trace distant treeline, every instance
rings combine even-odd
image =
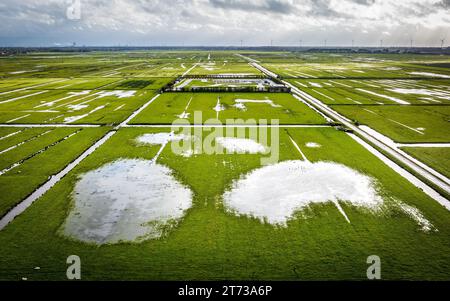
[[[253,47],[236,47],[232,46],[226,47],[214,47],[188,46],[184,47],[170,46],[137,47],[131,46],[122,46],[106,47],[98,46],[94,47],[84,46],[73,46],[71,47],[4,47],[0,48],[0,55],[8,55],[21,54],[33,52],[81,52],[104,51],[149,51],[153,50],[158,51],[184,50],[193,51],[238,51],[242,50],[259,51],[279,51],[302,52],[325,53],[400,53],[423,54],[445,54],[450,55],[450,47],[443,48],[439,47],[304,47],[282,46],[275,46],[271,47],[267,46]]]

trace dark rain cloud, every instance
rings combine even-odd
[[[436,5],[438,6],[446,9],[450,9],[450,0],[443,0]]]

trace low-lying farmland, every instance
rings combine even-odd
[[[2,135],[0,143],[1,150],[0,153],[0,190],[4,192],[0,197],[0,216],[2,216],[15,205],[21,201],[51,177],[56,174],[61,170],[106,133],[107,128],[15,128],[12,130],[5,131],[1,129]]]
[[[320,115],[306,105],[287,93],[225,93],[221,94],[213,93],[165,93],[158,98],[133,120],[131,124],[169,124],[178,119],[185,119],[191,123],[196,122],[194,112],[202,112],[200,122],[210,121],[216,124],[218,119],[223,123],[228,119],[239,119],[246,120],[251,119],[256,122],[261,119],[265,119],[270,123],[270,119],[278,119],[281,124],[326,124],[326,120]]]
[[[421,161],[430,166],[450,179],[450,147],[414,147],[414,144],[412,144],[408,147],[401,148],[406,152]]]
[[[360,124],[366,125],[393,139],[394,141],[404,143],[427,142],[448,142],[448,119],[450,115],[450,106],[360,106],[347,105],[349,106],[332,106],[335,110]]]
[[[38,52],[2,57],[0,65],[0,280],[66,280],[67,256],[74,254],[82,259],[82,280],[367,280],[367,256],[376,255],[382,259],[382,280],[450,280],[450,204],[448,200],[450,93],[448,58],[444,56],[403,54],[323,53],[296,51],[161,50],[97,51],[77,52],[72,49],[68,53]]]
[[[228,209],[224,199],[242,177],[260,168],[261,154],[228,154],[218,155],[196,154],[187,157],[174,154],[168,144],[153,164],[167,167],[176,180],[192,192],[192,204],[180,220],[162,228],[161,237],[134,243],[105,244],[100,247],[64,235],[64,226],[75,202],[73,190],[82,175],[116,162],[117,168],[129,160],[150,160],[159,154],[160,145],[138,143],[137,138],[156,132],[145,129],[123,129],[66,177],[0,234],[1,263],[3,268],[1,277],[7,279],[26,277],[30,279],[60,279],[65,276],[60,258],[74,252],[84,258],[83,271],[85,279],[250,279],[362,279],[365,275],[364,263],[368,253],[376,253],[386,260],[384,279],[446,279],[448,271],[442,263],[448,261],[448,212],[370,154],[348,136],[331,128],[321,129],[296,129],[282,130],[280,138],[280,158],[282,162],[305,161],[295,146],[296,143],[312,166],[321,162],[333,162],[341,164],[373,179],[383,204],[380,212],[343,201],[338,203],[350,222],[342,214],[332,202],[310,204],[302,210],[292,212],[286,224],[275,224]],[[403,210],[401,206],[411,206],[418,209],[424,218],[432,224],[432,229],[424,230],[423,225]],[[260,184],[267,186],[259,189],[272,189],[274,177],[268,175]],[[281,201],[289,192],[290,186],[277,190]],[[290,169],[282,172],[282,176],[289,184]],[[327,170],[323,170],[323,181],[332,183],[333,179],[326,179]],[[111,272],[110,266],[115,267],[120,273]],[[116,182],[124,190],[126,183]],[[168,129],[161,129],[156,131],[168,133]],[[39,266],[41,270],[33,270],[33,266]],[[337,189],[330,183],[329,189]],[[44,215],[47,222],[41,222]]]
[[[441,80],[433,81],[428,81],[382,80],[289,80],[290,83],[325,103],[330,105],[337,104],[389,104],[387,105],[399,104],[403,105],[412,104],[446,105],[450,104],[450,90]]]

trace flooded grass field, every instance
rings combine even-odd
[[[366,257],[374,253],[383,258],[383,279],[408,280],[448,280],[450,276],[450,208],[445,185],[450,185],[448,151],[450,144],[450,74],[449,57],[405,54],[338,54],[246,51],[157,51],[95,52],[85,53],[34,53],[0,58],[0,280],[65,280],[67,255],[76,254],[83,260],[83,280],[359,280],[366,279]],[[294,85],[291,92],[163,92],[163,88],[178,79],[177,85],[214,88],[218,85],[258,85],[263,81]],[[439,179],[439,186],[386,152],[387,148],[418,162],[423,170]],[[251,126],[259,130],[265,125],[261,120],[267,120],[267,140],[259,140],[250,134]],[[277,162],[264,163],[276,150]],[[187,75],[203,76],[209,80],[186,78]],[[175,119],[184,126],[170,128]],[[374,138],[386,149],[370,144]],[[232,126],[223,123],[228,120],[238,121]],[[204,145],[210,145],[216,152],[208,152]],[[188,146],[181,151],[174,151],[179,145]],[[244,137],[236,135],[243,128]]]

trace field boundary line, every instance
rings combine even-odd
[[[74,128],[78,127],[83,128],[83,127],[88,128],[92,128],[105,126],[106,125],[96,124],[0,124],[0,128],[38,128],[43,127],[41,128],[52,127],[56,127],[54,128],[62,127],[69,128],[74,127]]]
[[[126,125],[140,113],[145,109],[158,98],[161,94],[162,93],[160,93],[156,95],[151,99],[135,111],[125,120],[116,127],[116,129],[118,129]]]
[[[276,125],[267,124],[261,125],[235,124],[231,125],[223,124],[179,124],[181,125],[176,124],[172,125],[173,124],[128,124],[123,126],[123,128],[169,128],[173,126],[184,128],[228,128],[238,127],[253,128],[265,127],[274,128],[329,128],[334,126],[326,124],[320,125],[314,125],[302,124],[294,125],[296,124]]]
[[[449,148],[450,146],[450,142],[440,142],[432,143],[426,142],[428,143],[397,143],[398,148],[399,147],[410,148]]]

